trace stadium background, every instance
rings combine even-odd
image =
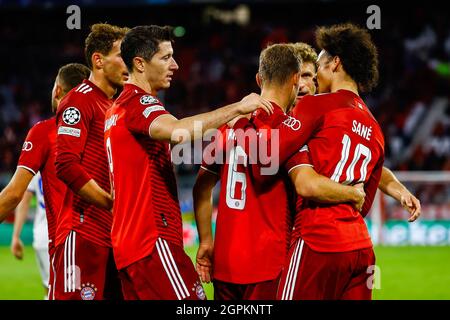
[[[367,220],[376,246],[377,264],[380,269],[380,287],[374,290],[375,299],[450,299],[450,94],[450,23],[443,3],[410,2],[395,6],[390,2],[322,1],[272,2],[248,1],[244,3],[217,1],[206,3],[199,1],[127,1],[127,7],[120,1],[0,1],[0,33],[2,41],[0,48],[0,190],[8,183],[14,171],[26,133],[33,124],[50,116],[50,95],[57,69],[66,62],[84,62],[83,44],[91,23],[104,22],[130,27],[143,24],[168,24],[176,27],[175,57],[180,66],[169,89],[161,97],[168,109],[179,118],[202,112],[239,100],[250,91],[259,92],[254,80],[260,50],[270,43],[301,41],[314,44],[314,26],[351,21],[364,26],[368,17],[367,6],[377,4],[381,10],[381,29],[371,31],[380,53],[380,84],[374,92],[363,97],[380,123],[386,138],[386,166],[397,171],[408,186],[422,202],[423,214],[419,222],[408,225],[405,212],[390,199],[380,196]],[[9,251],[13,220],[0,225],[0,299],[42,299],[42,291],[31,245],[32,214],[21,237],[27,245],[24,261],[16,261]],[[197,237],[192,212],[192,187],[199,166],[184,164],[176,167],[181,207],[183,212],[185,246],[192,257],[196,254]],[[77,3],[81,9],[81,30],[68,30],[66,7]],[[207,293],[211,297],[210,285]]]

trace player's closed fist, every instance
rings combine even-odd
[[[22,260],[23,258],[24,251],[24,247],[23,243],[20,239],[15,237],[16,238],[13,238],[11,245],[11,251],[12,253],[17,259]]]

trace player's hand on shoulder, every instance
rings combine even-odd
[[[251,114],[246,114],[248,115],[241,115],[236,117],[227,123],[227,126],[231,128],[233,128],[236,123],[239,119],[245,118],[249,119],[251,118]]]
[[[271,103],[267,100],[263,98],[259,95],[255,93],[251,93],[243,98],[238,105],[240,114],[243,115],[251,113],[257,109],[260,108],[267,112],[268,114],[272,114],[273,112],[273,107]]]
[[[356,209],[357,210],[361,212],[362,209],[364,204],[366,194],[365,193],[364,188],[364,184],[363,183],[359,183],[353,186],[355,188],[356,192],[356,197],[354,202],[353,203],[353,204]]]

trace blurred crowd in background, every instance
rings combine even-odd
[[[91,8],[83,11],[83,30],[68,30],[65,26],[65,8],[29,9],[9,9],[0,11],[0,170],[0,189],[8,182],[15,169],[26,133],[33,124],[50,116],[50,95],[57,69],[67,62],[84,62],[83,45],[90,24],[101,21],[131,27],[138,24],[168,24],[179,26],[175,46],[175,58],[180,66],[169,90],[161,97],[167,108],[177,117],[183,117],[213,109],[239,100],[250,92],[259,92],[255,80],[260,50],[271,43],[300,41],[314,44],[314,30],[317,25],[351,21],[364,25],[367,17],[364,6],[355,7],[351,4],[344,6],[335,5],[329,8],[330,12],[319,12],[325,5],[308,6],[299,4],[274,7],[254,4],[247,6],[230,6],[213,8],[207,5],[136,8]],[[394,8],[385,9],[382,5],[382,28],[371,32],[379,50],[380,68],[380,83],[375,91],[363,96],[383,129],[386,140],[386,166],[395,170],[450,170],[450,22],[444,10],[425,4],[411,8],[407,14],[397,14]],[[178,176],[195,175],[197,165],[183,164],[177,167]],[[298,15],[292,15],[293,9]]]

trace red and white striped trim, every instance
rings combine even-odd
[[[74,91],[79,92],[85,94],[93,90],[88,84],[83,83]]]
[[[76,263],[75,258],[76,236],[76,232],[71,231],[66,239],[64,247],[64,293],[71,292],[75,292],[76,288]]]
[[[282,295],[281,300],[292,300],[299,268],[304,243],[303,239],[300,241],[298,241],[295,249],[290,261],[288,272],[284,286]]]
[[[26,166],[22,165],[18,165],[17,168],[23,168],[29,171],[34,175],[38,174],[32,169]]]
[[[165,239],[158,238],[156,243],[156,247],[161,261],[164,268],[177,297],[179,301],[190,296],[189,290],[188,290],[175,262],[173,256],[167,243]]]

